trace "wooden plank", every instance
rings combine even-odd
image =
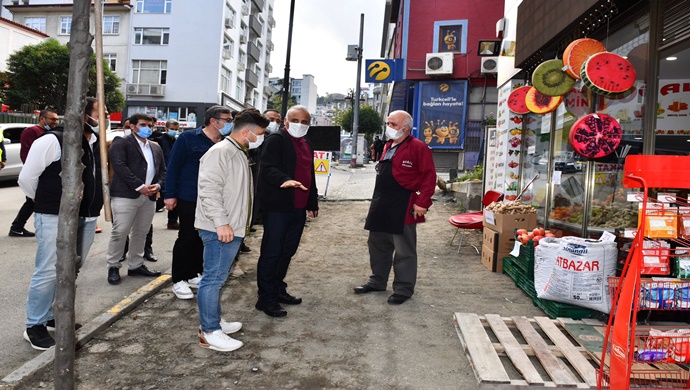
[[[542,329],[555,345],[560,349],[571,364],[588,385],[593,386],[597,386],[596,374],[596,370],[585,357],[581,354],[567,337],[548,318],[542,317],[535,317],[535,319]]]
[[[567,318],[558,318],[557,321],[571,337],[587,350],[591,357],[598,363],[600,362],[603,350],[603,344],[604,338],[602,325],[600,322],[596,325],[587,323],[583,321],[569,319]]]
[[[522,375],[527,382],[531,384],[543,384],[544,382],[541,376],[534,366],[525,352],[503,320],[498,315],[486,314],[485,317],[496,336],[503,346],[506,354],[510,359],[515,367]]]
[[[509,383],[510,379],[484,328],[478,316],[473,313],[455,313],[454,317],[458,328],[458,332],[470,362],[474,368],[475,373],[480,383]]]
[[[527,342],[535,351],[537,357],[546,371],[553,380],[556,385],[574,386],[580,383],[573,375],[568,368],[562,361],[552,354],[549,347],[527,319],[525,316],[521,317],[515,316],[511,318]]]

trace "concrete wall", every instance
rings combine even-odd
[[[0,72],[7,71],[7,61],[10,55],[27,45],[34,45],[40,43],[46,38],[36,33],[32,32],[10,23],[0,20]]]

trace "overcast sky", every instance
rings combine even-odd
[[[293,29],[290,71],[290,77],[301,78],[304,73],[314,75],[319,97],[328,93],[345,93],[356,85],[356,62],[345,61],[347,46],[351,44],[357,45],[359,40],[360,14],[364,13],[363,67],[365,59],[380,58],[381,40],[385,0],[295,0],[295,11]],[[277,26],[273,29],[272,40],[276,49],[271,53],[271,63],[273,70],[271,77],[283,77],[285,68],[290,6],[291,0],[274,0],[274,16]],[[362,72],[362,87],[366,86]]]

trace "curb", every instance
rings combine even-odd
[[[171,283],[173,277],[169,274],[164,274],[140,288],[105,312],[83,326],[80,330],[76,332],[76,350],[78,350],[94,338],[96,334],[108,327],[141,304],[143,302]],[[14,389],[41,373],[43,369],[51,365],[55,357],[55,347],[51,347],[33,359],[27,362],[0,380],[0,389]]]

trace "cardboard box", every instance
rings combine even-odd
[[[510,252],[495,252],[485,246],[482,247],[481,259],[482,263],[492,272],[502,273],[503,261],[504,257],[508,257]]]
[[[497,214],[487,210],[484,210],[484,227],[488,227],[493,230],[500,233],[514,233],[515,229],[523,228],[529,230],[531,230],[537,227],[536,213],[524,214]]]
[[[490,249],[494,252],[510,252],[513,248],[515,244],[515,237],[513,232],[505,233],[497,232],[486,226],[483,230],[483,243],[482,245]]]

